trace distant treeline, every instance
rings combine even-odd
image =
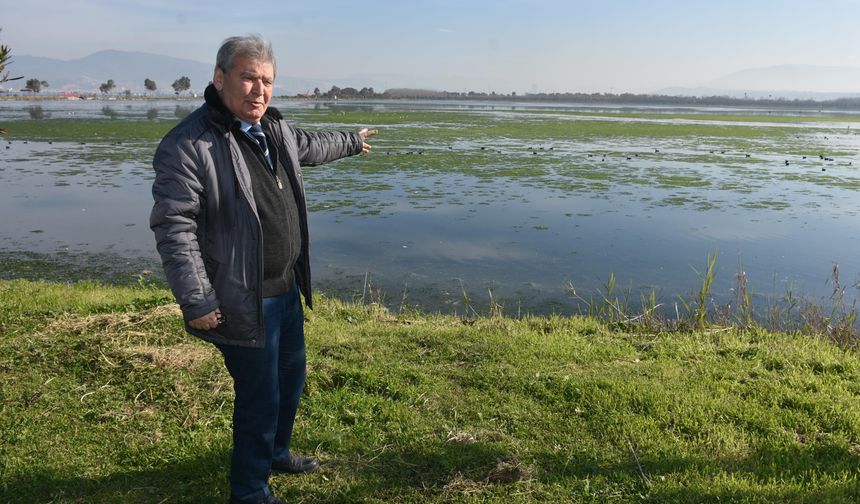
[[[301,94],[296,96],[302,98],[333,99],[381,99],[482,100],[528,102],[566,102],[604,104],[645,104],[691,106],[752,106],[785,108],[840,109],[860,109],[860,96],[825,100],[773,98],[741,98],[726,96],[704,96],[706,97],[623,93],[619,94],[607,93],[548,93],[506,94],[478,92],[457,92],[402,88],[389,89],[381,93],[376,93],[372,87],[357,88],[333,86],[328,92],[321,92],[317,87],[312,94]]]

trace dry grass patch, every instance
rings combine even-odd
[[[474,494],[483,492],[487,484],[483,482],[478,482],[465,477],[460,472],[456,472],[450,479],[443,489],[445,493],[464,495]]]
[[[183,316],[177,304],[166,304],[148,310],[139,312],[131,312],[109,313],[82,316],[71,313],[67,313],[49,322],[43,330],[37,334],[44,337],[61,332],[76,334],[81,334],[85,332],[106,333],[113,335],[125,335],[146,334],[137,330],[142,325]]]
[[[134,346],[124,350],[127,354],[157,367],[171,370],[190,369],[195,369],[215,357],[217,353],[213,347],[185,343],[166,347],[144,346]]]
[[[476,437],[470,433],[464,432],[453,432],[453,431],[448,434],[447,438],[447,442],[460,445],[466,445],[474,443],[476,441]]]
[[[530,481],[533,476],[533,472],[530,467],[517,461],[509,461],[499,460],[495,468],[490,471],[485,479],[489,483],[511,484],[523,481]]]

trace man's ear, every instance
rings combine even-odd
[[[216,67],[214,72],[213,79],[213,84],[217,91],[221,91],[223,87],[224,71],[220,67]]]

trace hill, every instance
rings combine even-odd
[[[841,67],[810,65],[780,65],[767,67],[744,69],[716,79],[696,88],[671,87],[658,90],[657,94],[693,96],[727,96],[739,98],[771,98],[827,100],[860,96],[860,67]]]
[[[112,78],[117,86],[115,92],[129,90],[135,93],[144,93],[143,81],[150,78],[158,84],[158,93],[169,95],[174,93],[170,85],[181,76],[189,76],[192,85],[191,92],[201,93],[212,77],[213,64],[161,55],[139,52],[104,50],[79,59],[63,60],[23,55],[14,55],[14,74],[49,82],[48,92],[62,90],[88,92],[97,92],[100,84]],[[719,78],[695,88],[668,87],[653,91],[657,95],[709,97],[716,96],[757,99],[766,98],[777,98],[821,101],[860,96],[860,67],[834,67],[810,65],[781,65],[770,67],[746,69]],[[435,82],[418,82],[414,76],[396,74],[376,75],[354,75],[342,78],[311,78],[287,74],[276,80],[275,95],[292,95],[312,92],[316,87],[324,92],[333,87],[370,87],[379,91],[397,88],[425,88],[434,93],[445,93],[445,84],[439,79]],[[15,90],[23,86],[23,80],[5,85]],[[469,95],[465,91],[457,95]]]
[[[850,93],[855,95],[860,94],[860,67],[840,67],[809,65],[781,65],[768,67],[745,69],[728,75],[710,82],[709,86],[717,88],[758,91],[772,90],[776,92],[787,91],[827,93],[831,94]]]
[[[116,85],[115,93],[129,90],[135,93],[144,93],[144,79],[153,79],[158,86],[157,94],[173,94],[171,84],[181,76],[188,76],[191,81],[191,92],[201,93],[205,87],[212,79],[214,64],[147,53],[111,50],[104,50],[79,59],[63,60],[25,55],[15,55],[12,67],[16,76],[25,76],[24,80],[7,83],[6,88],[16,90],[22,88],[26,79],[35,78],[49,83],[48,91],[98,92],[99,85],[112,78]],[[380,81],[364,76],[347,79],[321,79],[287,75],[276,80],[274,95],[293,95],[299,93],[312,92],[315,86],[327,91],[332,85],[346,86],[359,84],[380,87]]]
[[[70,91],[97,92],[100,84],[112,78],[116,85],[116,91],[130,90],[136,92],[144,92],[144,80],[148,78],[155,81],[160,93],[173,94],[171,84],[181,76],[187,76],[191,79],[192,91],[201,91],[212,78],[213,65],[195,61],[137,52],[107,50],[95,53],[80,59],[62,60],[22,55],[16,55],[14,59],[14,70],[17,75],[47,81],[49,85],[48,91],[66,90]],[[24,86],[16,81],[15,86]]]

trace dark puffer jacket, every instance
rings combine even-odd
[[[249,172],[232,128],[236,119],[222,104],[214,88],[210,84],[205,93],[206,103],[170,131],[159,144],[153,162],[156,176],[152,189],[154,201],[150,222],[169,285],[182,310],[188,332],[213,343],[260,347],[265,343],[262,311],[263,239]],[[307,216],[301,166],[316,165],[360,153],[363,141],[357,132],[310,132],[291,126],[276,109],[270,107],[266,112],[273,138],[268,139],[270,149],[277,148],[294,189],[301,222],[302,250],[295,268],[296,278],[307,305],[312,306]],[[211,312],[219,307],[226,321],[215,329],[204,331],[191,328],[188,322]]]

